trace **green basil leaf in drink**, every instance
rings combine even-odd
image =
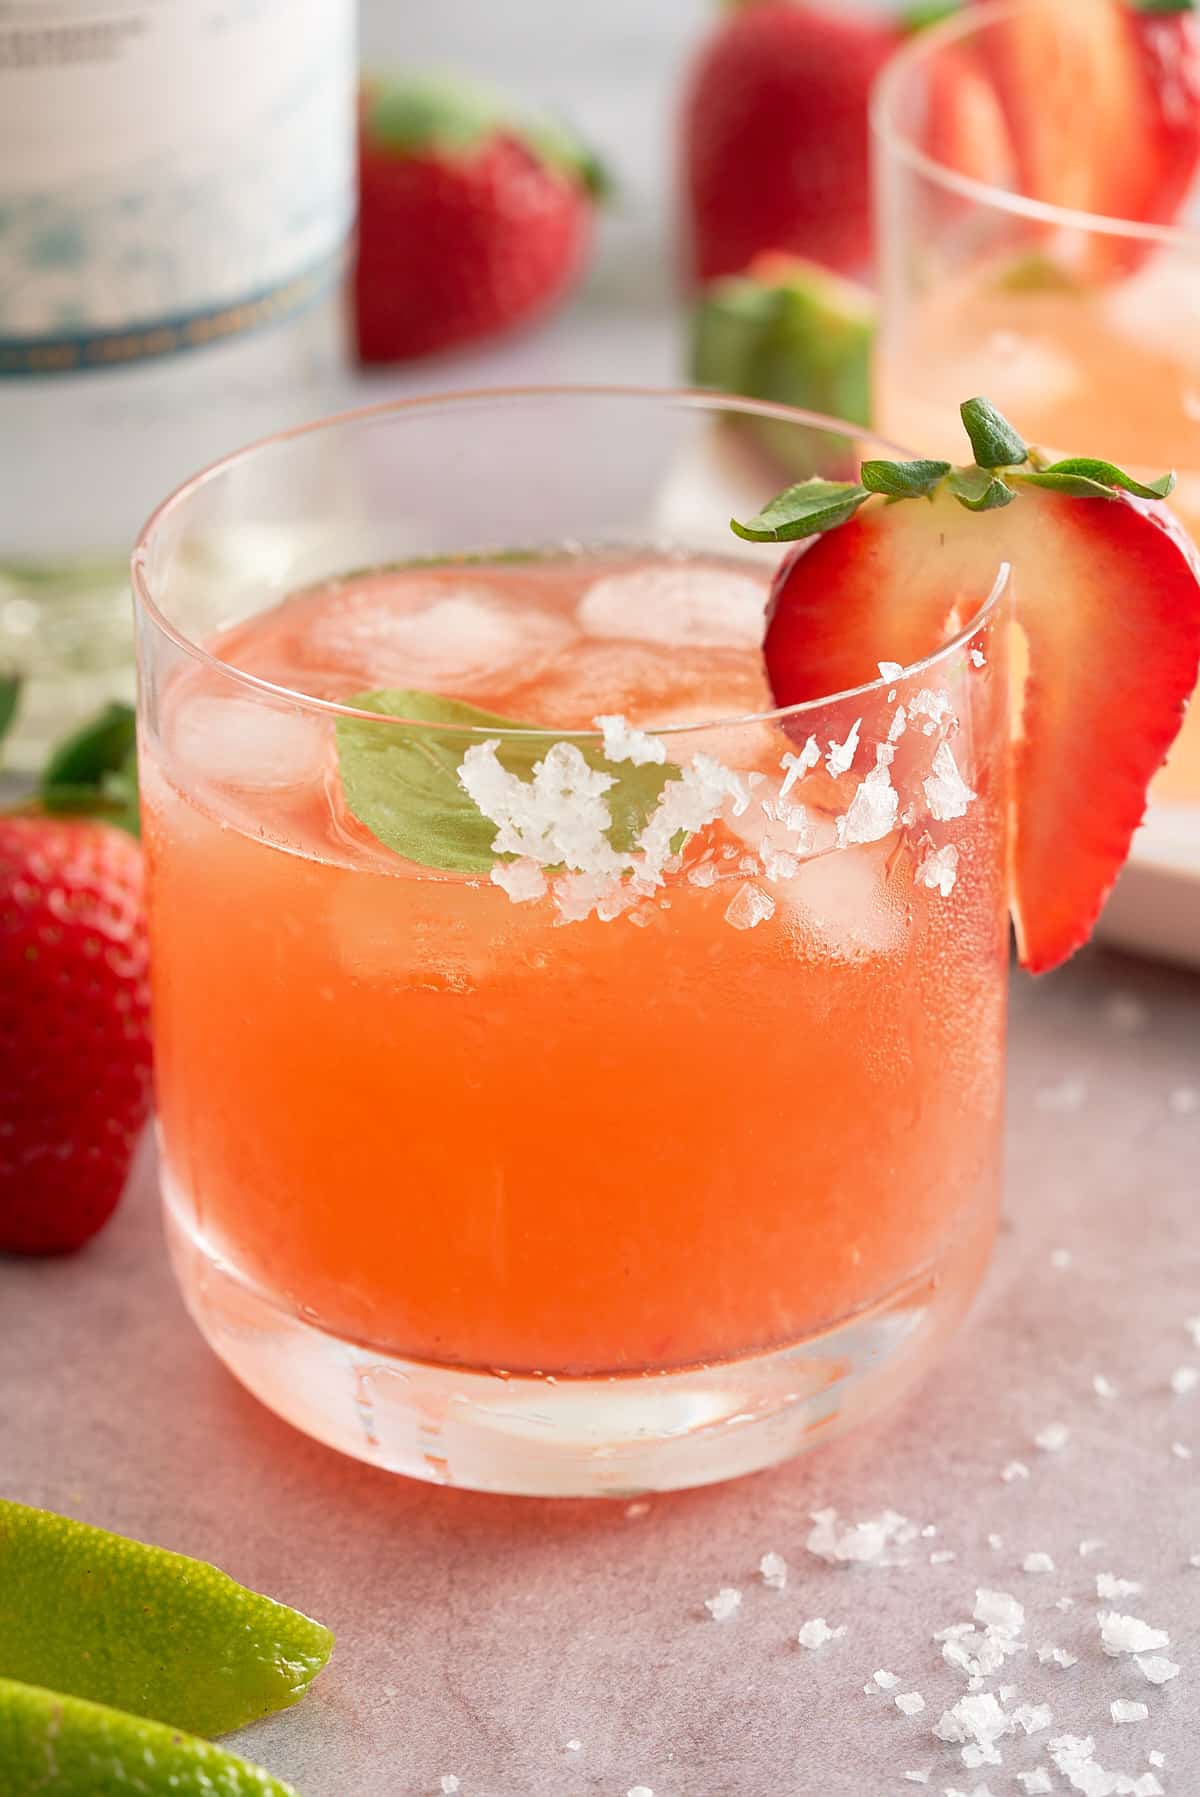
[[[468,749],[490,739],[498,741],[497,759],[507,771],[527,781],[554,741],[574,742],[591,768],[609,774],[615,783],[604,796],[613,820],[609,839],[618,851],[630,851],[666,783],[677,770],[659,763],[642,766],[607,761],[595,740],[576,732],[548,733],[537,724],[483,711],[465,702],[415,690],[383,690],[360,693],[345,702],[354,709],[397,720],[393,723],[343,716],[336,723],[337,759],[349,811],[384,845],[412,862],[437,870],[487,876],[498,858],[492,847],[498,827],[481,813],[460,783],[458,770]]]

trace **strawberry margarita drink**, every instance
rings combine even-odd
[[[600,1492],[704,1482],[777,1460],[910,1378],[965,1307],[986,1263],[997,1208],[1010,853],[1022,952],[1030,966],[1051,965],[1080,940],[1112,871],[1094,842],[1050,877],[1046,816],[1010,842],[1008,635],[1012,584],[999,511],[972,515],[935,464],[900,464],[918,502],[885,507],[866,486],[817,479],[728,534],[729,512],[755,513],[774,481],[748,409],[667,396],[567,394],[440,402],[342,421],[235,458],[163,508],[135,564],[142,598],[143,802],[150,885],[163,1178],[173,1250],[189,1307],[218,1351],[269,1404],[338,1447],[425,1478],[524,1492]],[[351,567],[407,436],[429,490],[441,455],[503,428],[514,531],[504,548],[411,542],[392,521],[394,554]],[[226,535],[248,466],[278,482],[277,523],[294,546],[314,522],[302,496],[323,463],[363,480],[347,510],[342,486],[317,552],[250,579],[197,648],[182,635],[181,615],[210,598],[202,551]],[[568,464],[613,430],[638,434],[641,517],[618,528],[544,464],[549,408],[569,426]],[[1081,572],[1092,517],[1141,519],[1123,497],[1067,503],[1033,485],[1020,493],[1022,561],[1045,539],[1063,577]],[[842,469],[846,437],[774,409],[772,430],[791,429]],[[1161,552],[1178,589],[1195,582],[1173,540]],[[1034,732],[1061,728],[1040,700],[1028,707]],[[1101,535],[1100,580],[1126,549]],[[1005,482],[973,467],[962,492]],[[363,457],[363,432],[386,450],[386,464]]]

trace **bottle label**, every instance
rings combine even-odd
[[[353,209],[355,54],[352,0],[0,0],[0,377],[78,372],[205,346],[297,310],[329,283],[339,267]]]

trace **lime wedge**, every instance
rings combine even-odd
[[[209,1564],[138,1542],[44,1511],[0,1500],[0,1676],[63,1692],[158,1720],[197,1735],[218,1735],[297,1702],[329,1658],[334,1636],[327,1629],[298,1612],[243,1587]]]
[[[294,1787],[206,1742],[160,1724],[74,1697],[0,1678],[0,1787],[7,1793],[37,1793],[39,1797],[99,1797],[99,1793],[138,1793],[145,1797],[256,1797],[297,1797]]]

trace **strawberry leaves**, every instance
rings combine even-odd
[[[1031,450],[992,403],[979,397],[964,402],[959,410],[974,453],[974,463],[956,467],[946,462],[922,459],[902,462],[876,459],[862,463],[859,482],[836,482],[815,478],[785,489],[748,521],[730,521],[735,534],[749,541],[788,542],[823,533],[846,523],[869,498],[881,495],[887,504],[918,497],[931,498],[944,487],[967,511],[985,512],[1012,504],[1021,485],[1042,487],[1073,497],[1112,500],[1119,492],[1147,500],[1164,500],[1174,488],[1175,476],[1170,472],[1150,482],[1140,482],[1112,463],[1095,458],[1071,457],[1047,464],[1036,450]]]

